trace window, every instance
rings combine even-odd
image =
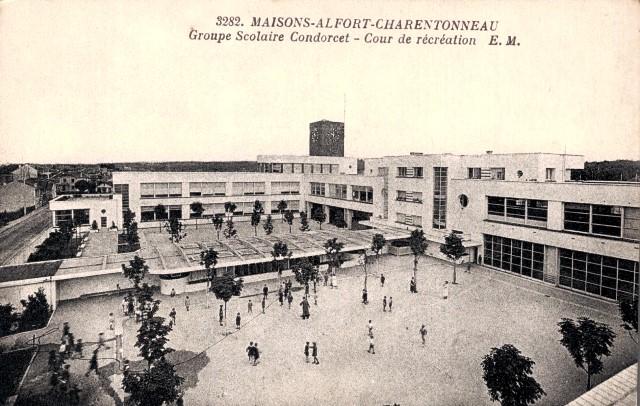
[[[182,217],[182,206],[180,205],[173,205],[167,207],[169,219],[181,219]]]
[[[433,220],[432,227],[435,229],[446,229],[446,210],[447,202],[448,180],[448,167],[434,167],[434,181],[433,204]]]
[[[272,166],[272,172],[275,173],[282,173],[283,171],[283,165],[280,163],[273,163]]]
[[[546,172],[545,179],[547,181],[555,181],[555,168],[546,168]]]
[[[420,216],[412,215],[401,213],[396,213],[396,222],[403,224],[410,225],[418,227],[422,227],[422,217]]]
[[[595,205],[572,203],[565,203],[564,208],[564,226],[565,230],[575,231],[617,237],[622,237],[622,208],[615,206]]]
[[[504,217],[505,213],[505,199],[502,197],[498,197],[488,196],[488,215],[494,215]]]
[[[226,184],[223,182],[190,182],[189,185],[190,197],[204,196],[224,196],[226,191]]]
[[[140,186],[141,194],[141,198],[145,198],[178,197],[182,197],[182,183],[177,182],[175,183],[141,183]]]
[[[330,167],[330,173],[334,174],[338,174],[339,172],[339,165],[333,164]]]
[[[471,179],[481,179],[481,168],[477,167],[478,168],[474,167],[472,168],[468,168],[468,178]]]
[[[417,203],[422,203],[422,193],[420,192],[402,191],[398,190],[397,192],[397,196],[396,200]]]
[[[71,223],[72,221],[72,211],[70,210],[56,210],[55,213],[55,225],[56,227],[60,227],[63,223]]]
[[[292,164],[286,163],[288,164],[283,164],[283,173],[287,173],[288,174],[293,173],[293,164]]]
[[[369,203],[373,203],[373,188],[368,186],[360,186],[352,185],[352,200],[362,202]]]
[[[423,168],[421,167],[398,167],[398,177],[403,177],[422,178],[423,176]]]
[[[297,163],[293,165],[293,173],[298,174],[304,173],[303,172],[303,164]]]
[[[496,180],[505,180],[505,168],[491,168],[491,179]]]
[[[312,182],[311,185],[311,195],[321,196],[325,196],[325,184],[323,183],[318,183]]]
[[[539,244],[496,236],[488,235],[484,235],[484,264],[525,276],[541,280],[543,279],[544,263],[544,246]]]
[[[73,210],[73,220],[75,225],[89,225],[89,209],[77,209]]]
[[[565,249],[559,249],[560,260],[559,283],[562,286],[616,300],[632,299],[638,296],[638,262]]]
[[[232,182],[232,194],[236,196],[245,195],[261,195],[265,194],[265,182]]]
[[[313,168],[312,164],[303,164],[303,173],[308,174],[312,174],[313,172]]]
[[[340,199],[347,199],[347,185],[343,184],[330,184],[328,185],[329,189],[329,197]]]
[[[318,174],[322,173],[322,165],[320,164],[313,164],[313,173]]]
[[[464,194],[460,194],[459,197],[460,204],[462,208],[466,208],[467,207],[469,202],[468,197]]]
[[[129,203],[129,185],[127,184],[114,184],[114,193],[116,194],[120,194],[122,197],[122,204],[123,212],[125,212],[130,208]]]
[[[271,194],[299,194],[299,182],[271,182]]]
[[[327,174],[331,173],[331,165],[329,164],[322,164],[322,173]]]
[[[546,222],[547,220],[547,210],[548,202],[540,200],[527,200],[527,220]]]
[[[142,222],[153,221],[155,220],[155,216],[154,207],[152,206],[142,206],[141,209],[141,220]]]
[[[506,216],[509,217],[519,219],[524,219],[526,211],[525,207],[526,205],[526,200],[520,199],[506,198]]]

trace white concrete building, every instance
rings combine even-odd
[[[63,222],[69,221],[73,224],[78,225],[84,228],[89,228],[95,223],[98,229],[112,228],[114,226],[121,229],[123,220],[122,215],[122,196],[117,194],[112,195],[63,195],[54,199],[49,202],[49,207],[53,217],[53,226],[58,227]]]
[[[189,207],[195,201],[204,204],[204,217],[224,213],[225,202],[236,203],[234,214],[239,219],[249,216],[257,199],[262,203],[266,213],[277,213],[277,202],[284,199],[293,211],[324,211],[329,222],[352,229],[381,226],[406,231],[421,226],[429,241],[428,254],[441,258],[440,247],[449,232],[460,232],[469,255],[465,260],[606,299],[614,300],[638,295],[638,267],[640,232],[640,184],[613,182],[572,182],[572,171],[584,168],[584,157],[576,155],[535,153],[525,154],[494,154],[489,151],[481,155],[417,154],[366,159],[358,172],[358,160],[353,158],[292,156],[259,156],[260,173],[198,172],[114,172],[114,202],[122,202],[121,210],[132,209],[141,227],[158,225],[157,221],[167,218],[181,218],[188,222],[196,216]],[[87,209],[72,199],[63,201],[56,199],[52,204],[52,211]],[[161,203],[167,211],[159,217],[154,208]]]

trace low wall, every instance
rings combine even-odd
[[[57,281],[58,300],[62,301],[65,300],[77,299],[84,295],[97,294],[116,291],[118,285],[123,289],[128,289],[133,287],[132,281],[124,277],[122,273],[114,273],[105,275],[97,275],[85,278],[81,278]],[[159,278],[155,275],[147,274],[144,279],[144,283],[154,286],[160,285]]]
[[[55,307],[57,302],[56,283],[44,279],[40,282],[17,286],[13,286],[0,288],[0,304],[5,304],[10,303],[19,311],[23,310],[19,300],[25,299],[26,300],[29,295],[33,295],[39,288],[43,288],[46,297],[49,304]]]

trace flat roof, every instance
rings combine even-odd
[[[47,278],[55,275],[62,264],[63,260],[59,260],[55,261],[36,262],[16,265],[0,266],[0,283],[31,279]]]

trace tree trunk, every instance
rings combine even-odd
[[[219,238],[220,230],[217,230],[217,238],[219,241]]]
[[[365,272],[364,287],[365,291],[367,288],[367,284],[368,274],[366,269],[366,265],[365,268]]]
[[[292,227],[290,223],[289,226],[290,234],[292,231]]]
[[[415,288],[416,292],[414,293],[417,293],[417,271],[418,259],[416,255],[414,258],[414,276]]]
[[[198,228],[198,218],[196,218],[196,231]]]
[[[257,238],[257,227],[258,226],[254,227],[254,233]]]
[[[591,389],[591,374],[587,374],[587,391]]]
[[[224,303],[224,314],[225,326],[226,324],[226,318],[227,304],[227,300],[225,300]]]
[[[457,284],[456,281],[456,264],[454,261],[453,272],[453,279],[452,284]]]

